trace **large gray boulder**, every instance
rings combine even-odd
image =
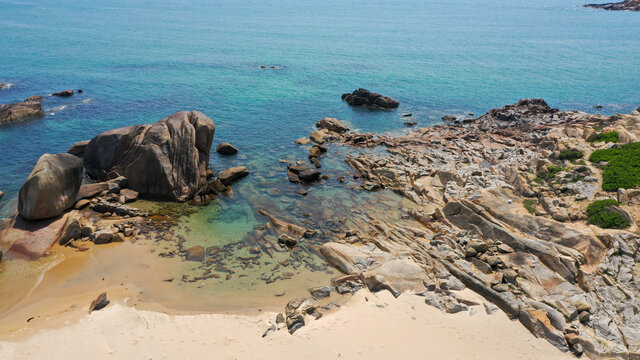
[[[20,190],[19,197],[18,210],[21,216],[29,220],[35,220],[51,218],[59,215],[73,206],[77,198],[82,179],[82,160],[70,154],[44,154],[40,158],[33,170]]]
[[[181,111],[152,124],[130,126],[107,131],[93,138],[86,147],[84,155],[84,164],[87,174],[101,182],[115,176],[125,176],[128,180],[127,187],[136,191],[143,197],[174,201],[185,201],[191,198],[206,181],[206,171],[215,130],[215,125],[209,117],[197,111]]]

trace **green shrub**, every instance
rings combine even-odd
[[[523,201],[523,205],[528,212],[534,215],[536,214],[536,211],[535,206],[537,205],[537,201],[532,199],[526,199]]]
[[[617,212],[610,209],[611,206],[615,206],[619,204],[616,200],[612,199],[596,200],[587,206],[588,223],[596,225],[602,228],[615,228],[619,229],[628,227],[630,225],[628,220],[624,216]]]
[[[562,160],[576,160],[581,158],[584,156],[583,152],[578,150],[572,149],[568,150],[566,150],[561,152],[559,155],[559,159]]]
[[[547,172],[545,176],[546,179],[550,179],[554,178],[556,174],[560,172],[565,170],[566,169],[560,166],[549,165],[547,168]]]
[[[607,162],[604,168],[603,175],[603,183],[602,188],[606,191],[616,191],[620,188],[628,189],[637,187],[640,183],[640,143],[631,143],[616,148],[596,150],[590,155],[589,160],[594,163]]]
[[[608,142],[615,143],[619,142],[619,136],[618,132],[612,131],[610,132],[606,132],[597,134],[591,141],[592,142]]]

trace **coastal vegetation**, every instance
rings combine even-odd
[[[633,143],[607,149],[600,149],[595,151],[590,155],[589,159],[592,163],[597,164],[603,163],[603,178],[602,189],[606,191],[615,191],[620,188],[627,189],[634,188],[640,185],[640,143]]]
[[[611,199],[604,199],[595,201],[588,205],[587,209],[588,221],[591,224],[596,225],[602,228],[609,228],[620,229],[628,227],[630,224],[627,218],[618,211],[615,211],[614,207],[619,205],[618,201]]]
[[[584,154],[583,152],[575,149],[571,149],[563,151],[559,154],[559,159],[562,160],[568,160],[573,161],[581,158],[585,155]]]
[[[595,137],[590,141],[593,142],[619,143],[619,133],[615,131],[611,131],[607,132],[603,132],[595,135]]]

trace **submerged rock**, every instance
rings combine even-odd
[[[153,124],[129,126],[108,131],[97,136],[90,141],[85,150],[84,163],[87,173],[92,177],[99,180],[105,180],[113,174],[124,175],[128,180],[128,187],[139,192],[140,196],[172,201],[185,201],[193,197],[200,187],[205,183],[211,145],[214,137],[215,125],[206,115],[196,111],[184,111],[172,115]]]
[[[201,246],[195,246],[193,247],[192,247],[187,250],[186,259],[188,261],[193,261],[200,262],[204,261],[205,255],[205,249]]]
[[[65,154],[44,154],[40,158],[33,170],[22,187],[19,194],[18,211],[25,219],[34,220],[51,218],[59,215],[74,205],[77,198],[82,179],[82,161],[73,155]]]
[[[250,173],[247,168],[243,166],[238,166],[227,169],[223,171],[219,174],[218,179],[222,184],[226,186],[230,184],[236,180],[246,176]]]
[[[0,125],[3,125],[18,122],[33,118],[44,116],[45,114],[42,109],[42,105],[38,102],[17,102],[10,104],[0,104]]]
[[[352,106],[364,106],[376,109],[390,109],[399,107],[399,102],[389,97],[382,95],[378,93],[373,93],[365,89],[359,88],[361,89],[356,90],[351,93],[346,93],[342,95],[342,99]]]

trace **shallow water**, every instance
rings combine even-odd
[[[296,193],[300,185],[288,183],[284,161],[307,160],[308,147],[293,144],[293,140],[309,134],[315,122],[326,115],[343,119],[356,129],[379,132],[404,132],[402,113],[411,113],[420,126],[436,123],[443,114],[481,113],[525,97],[544,97],[551,106],[595,112],[593,104],[603,105],[601,113],[629,112],[640,104],[640,17],[634,13],[603,11],[581,8],[579,1],[474,0],[462,2],[402,0],[342,1],[279,0],[163,1],[14,1],[0,0],[0,82],[13,83],[12,87],[0,91],[0,103],[18,101],[35,94],[45,95],[68,88],[85,90],[67,99],[48,97],[43,105],[50,112],[44,118],[0,128],[0,189],[7,193],[0,201],[0,218],[12,215],[18,190],[41,154],[63,152],[75,142],[88,139],[105,130],[125,125],[154,122],[176,111],[195,108],[210,116],[216,124],[214,146],[221,141],[231,142],[241,150],[237,156],[223,158],[213,152],[211,162],[214,172],[235,165],[246,165],[252,174],[234,185],[234,197],[220,198],[190,214],[175,215],[175,238],[183,238],[183,248],[198,245],[209,248],[255,244],[257,227],[267,220],[256,211],[263,208],[290,221],[322,231],[341,231],[349,224],[340,224],[340,218],[373,204],[395,217],[401,201],[392,194],[369,194],[353,191],[335,180],[348,170],[342,160],[348,149],[334,147],[320,162],[331,179],[306,188],[310,194],[304,198]],[[347,107],[340,94],[362,86],[397,98],[401,103],[399,110],[375,112]],[[187,263],[176,273],[190,270],[192,276],[203,270]],[[157,243],[158,253],[176,245]],[[230,286],[245,286],[236,276]],[[253,270],[251,279],[261,279],[262,273]],[[313,246],[327,240],[319,235]],[[267,269],[261,259],[260,271]]]

